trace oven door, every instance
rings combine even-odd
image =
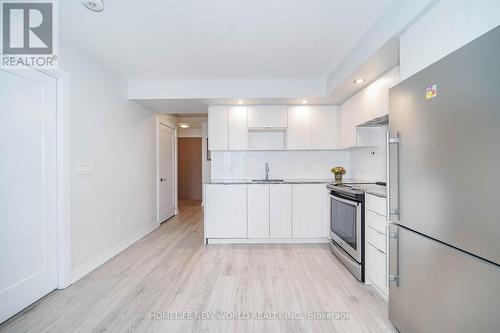
[[[331,207],[330,222],[332,240],[340,246],[354,259],[360,264],[362,260],[361,246],[361,221],[362,217],[361,213],[361,203],[356,201],[330,194]]]

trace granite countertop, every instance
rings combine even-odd
[[[386,198],[386,186],[379,185],[373,184],[358,184],[354,186],[363,191],[367,194],[375,195],[376,196]]]
[[[374,184],[374,181],[369,181],[357,179],[345,179],[341,182],[345,184],[350,184],[352,183],[353,188],[359,190],[363,191],[367,194],[369,194],[385,198],[386,196],[386,186]]]
[[[224,185],[239,184],[327,184],[333,181],[332,179],[285,179],[282,181],[272,181],[274,180],[266,181],[254,181],[247,179],[216,179],[205,182],[205,184],[220,184]]]
[[[282,181],[254,181],[247,179],[216,179],[205,182],[205,184],[235,185],[238,184],[326,184],[334,182],[333,179],[285,179]],[[366,184],[358,184],[354,185],[353,184],[354,188],[364,191],[365,193],[381,197],[386,197],[386,186],[378,185],[371,183],[367,181],[352,179],[346,179],[342,182],[347,184],[352,183],[368,183]]]

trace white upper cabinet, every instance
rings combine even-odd
[[[357,142],[357,121],[356,117],[358,112],[355,108],[350,107],[347,100],[341,107],[340,135],[340,144],[341,148],[347,148],[356,146]]]
[[[339,149],[340,131],[340,112],[338,106],[314,106],[310,108],[311,128],[311,149],[321,149],[325,150],[330,149]]]
[[[248,128],[287,128],[287,107],[284,105],[258,105],[256,106],[248,106]]]
[[[209,149],[225,151],[230,150],[329,150],[339,149],[342,141],[340,127],[343,120],[338,106],[331,105],[311,106],[260,105],[256,106],[210,106],[208,115]],[[356,135],[354,131],[352,142],[356,143]]]
[[[340,122],[340,148],[346,148],[353,147],[358,145],[357,138],[357,126],[365,122],[389,113],[389,89],[399,82],[399,68],[397,67],[388,72],[383,76],[350,98],[341,105]],[[368,143],[368,145],[376,145]]]
[[[248,149],[248,136],[247,113],[247,107],[241,106],[235,107],[229,107],[227,113],[228,111],[228,150],[244,150]]]
[[[208,112],[208,124],[209,146],[209,150],[228,150],[228,106],[210,106]]]
[[[292,106],[288,108],[288,117],[287,140],[287,148],[290,150],[304,150],[311,149],[311,107],[307,106]]]

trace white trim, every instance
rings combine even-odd
[[[89,261],[73,271],[72,282],[70,283],[74,283],[101,266],[114,257],[135,243],[158,227],[157,223],[145,227],[118,244],[97,257]]]
[[[177,190],[178,182],[177,151],[178,150],[177,143],[177,129],[171,125],[161,120],[161,118],[157,116],[156,121],[156,176],[155,180],[156,186],[156,225],[160,225],[159,224],[164,221],[160,221],[160,205],[159,200],[160,196],[159,189],[160,167],[160,159],[159,155],[160,153],[159,149],[160,145],[159,143],[160,137],[160,126],[164,126],[172,130],[174,134],[174,141],[173,143],[174,147],[173,151],[174,181],[173,187],[174,209],[174,215],[179,215],[178,203],[178,199]]]
[[[57,208],[57,234],[58,268],[57,266],[58,279],[57,288],[62,289],[66,288],[72,283],[71,254],[71,142],[70,137],[71,133],[70,128],[71,101],[70,88],[70,74],[66,71],[59,69],[44,70],[34,68],[37,70],[56,79],[57,81],[56,139],[57,187],[56,202]]]
[[[321,237],[319,238],[269,238],[247,239],[236,239],[232,238],[220,239],[210,238],[206,239],[207,244],[281,244],[279,243],[287,244],[291,243],[296,244],[301,244],[318,243],[322,244],[329,243],[329,239]]]
[[[386,301],[388,301],[388,295],[387,293],[388,291],[381,288],[375,283],[367,276],[366,275],[365,281],[365,285],[369,286],[374,288],[377,293]]]

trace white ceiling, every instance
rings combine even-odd
[[[196,79],[260,79],[295,78],[324,78],[337,66],[388,7],[393,0],[157,0],[105,0],[105,10],[98,14],[84,8],[79,0],[69,1],[59,1],[60,33],[64,41],[68,41],[104,63],[120,75],[127,79],[155,80]]]

